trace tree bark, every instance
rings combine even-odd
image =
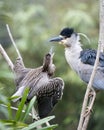
[[[100,27],[99,32],[99,41],[101,44],[101,50],[103,53],[104,45],[104,0],[100,0],[100,7],[99,12],[100,10],[99,15],[99,29]]]

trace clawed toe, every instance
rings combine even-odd
[[[91,113],[94,111],[89,107],[88,108],[87,106],[86,111],[84,115],[84,117],[86,117]]]

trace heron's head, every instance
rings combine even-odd
[[[49,75],[52,75],[55,71],[56,68],[54,64],[53,63],[53,58],[54,54],[51,49],[50,52],[45,55],[43,65],[43,72],[48,72]]]
[[[61,34],[57,37],[52,38],[48,41],[53,42],[58,42],[60,44],[64,45],[66,47],[71,47],[76,45],[74,44],[77,44],[80,39],[79,35],[76,33],[75,33],[73,28],[65,28],[59,33]]]

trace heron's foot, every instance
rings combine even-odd
[[[85,117],[86,117],[91,113],[94,111],[92,109],[89,105],[86,109],[84,116]]]
[[[36,115],[33,117],[33,121],[37,121],[41,118],[37,115]]]
[[[93,97],[94,95],[94,91],[92,90],[90,90],[89,95],[89,97]]]

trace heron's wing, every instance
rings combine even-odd
[[[19,83],[18,81],[18,85],[16,87],[16,91],[13,95],[13,96],[17,96],[22,97],[23,93],[25,88],[28,87],[30,88],[30,90],[37,85],[40,79],[41,75],[41,70],[42,72],[41,66],[40,68],[28,70],[30,71],[26,73],[20,81]],[[16,99],[15,101],[17,101]]]
[[[15,79],[16,86],[20,85],[19,84],[26,75],[31,69],[30,68],[26,68],[24,65],[23,60],[21,58],[17,58],[14,65]]]
[[[104,89],[104,68],[102,67],[98,67],[95,75],[93,83],[93,87],[97,89]],[[80,74],[81,79],[87,83],[89,82],[91,74],[92,74],[93,66],[89,65],[86,65],[84,64],[80,66],[80,71],[79,76]]]
[[[35,86],[36,86],[36,83],[37,85],[40,79],[41,79],[42,69],[41,67],[38,68],[29,70],[29,71],[22,80],[19,85],[18,88],[22,86],[26,86],[30,87],[30,89]]]
[[[62,80],[59,78],[54,78],[50,80],[49,83],[46,84],[46,86],[42,86],[39,90],[37,94],[38,106],[38,110],[39,116],[40,118],[44,118],[44,117],[48,116],[48,114],[52,111],[54,107],[62,97],[63,93],[64,84],[63,80]]]
[[[40,118],[44,118],[44,117],[48,116],[48,115],[53,109],[55,105],[55,103],[53,106],[53,97],[44,97],[40,99],[38,99],[38,110],[39,116]],[[57,104],[58,101],[59,100],[55,100]]]
[[[81,51],[80,55],[81,61],[82,62],[85,64],[88,64],[93,66],[95,62],[97,51],[95,50],[87,49],[82,51]],[[100,67],[104,67],[104,53],[101,52],[100,54],[99,61],[99,65]]]

